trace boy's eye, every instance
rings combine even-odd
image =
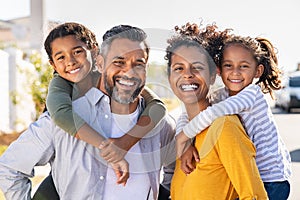
[[[56,58],[56,60],[60,61],[64,59],[64,56],[60,56]]]

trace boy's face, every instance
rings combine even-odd
[[[99,69],[102,74],[100,89],[108,94],[115,101],[122,104],[128,104],[136,100],[137,97],[143,88],[145,84],[146,78],[146,72],[147,54],[144,49],[145,48],[142,42],[132,41],[128,39],[118,38],[113,41]]]
[[[81,41],[77,39],[74,35],[69,35],[61,38],[57,38],[51,43],[52,53],[52,60],[50,63],[60,76],[67,80],[75,83],[81,81],[91,71],[92,65],[92,59],[91,54],[89,50],[87,50],[87,46]]]
[[[195,47],[190,47],[182,46],[175,50],[171,58],[171,66],[169,78],[169,82],[172,89],[174,93],[185,105],[191,104],[198,104],[202,101],[206,101],[207,96],[210,84],[212,84],[214,80],[214,76],[210,76],[209,67],[206,56],[202,53]]]

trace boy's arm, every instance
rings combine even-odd
[[[142,93],[143,98],[144,98],[146,103],[146,107],[138,121],[136,125],[122,137],[117,139],[111,139],[112,142],[119,147],[124,150],[127,151],[142,138],[150,131],[154,128],[156,127],[166,114],[167,110],[164,104],[159,98],[156,94],[147,87],[145,87]]]
[[[213,121],[219,117],[226,115],[238,114],[243,111],[250,110],[254,106],[257,93],[260,92],[260,87],[256,85],[251,84],[245,88],[239,93],[211,106],[201,112],[188,123],[183,129],[184,134],[190,138],[194,137],[208,127]]]
[[[98,147],[105,138],[103,137],[96,131],[92,128],[75,112],[73,112],[72,106],[72,102],[73,84],[57,75],[55,75],[51,81],[49,85],[49,89],[46,104],[51,117],[55,124],[71,135],[80,139],[96,147]],[[120,160],[121,158],[116,159]]]

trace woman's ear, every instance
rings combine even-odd
[[[104,59],[102,55],[98,55],[96,59],[96,66],[98,71],[102,74],[102,73],[104,70]]]
[[[256,73],[255,78],[260,78],[262,75],[264,71],[264,67],[261,63],[260,65],[258,65]]]

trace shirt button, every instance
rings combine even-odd
[[[105,115],[106,120],[108,117],[108,115]]]
[[[99,178],[100,180],[104,180],[104,176],[100,176]]]

